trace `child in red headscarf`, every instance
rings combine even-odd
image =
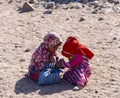
[[[68,37],[63,47],[62,54],[69,59],[69,62],[65,62],[64,60],[59,60],[61,61],[57,63],[56,66],[60,66],[62,65],[63,67],[67,67],[68,69],[64,74],[63,76],[64,78],[65,79],[72,84],[73,84],[76,86],[72,89],[74,90],[78,90],[82,88],[86,85],[87,82],[89,77],[90,77],[91,73],[91,69],[90,67],[89,60],[91,60],[94,55],[93,52],[92,52],[86,47],[80,43],[79,42],[75,37],[69,36],[71,37]]]

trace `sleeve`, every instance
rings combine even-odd
[[[83,60],[82,55],[78,54],[77,54],[73,60],[68,62],[64,62],[63,61],[62,66],[69,68],[76,66],[81,64]]]
[[[32,55],[30,65],[33,65],[34,66],[36,61],[38,61],[35,59],[39,58],[39,52],[38,52],[40,48],[40,45],[34,52]]]

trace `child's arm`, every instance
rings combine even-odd
[[[74,59],[69,62],[64,62],[63,61],[62,66],[69,68],[76,66],[81,64],[83,59],[82,56],[83,55],[77,54]]]

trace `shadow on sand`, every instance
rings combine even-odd
[[[65,81],[66,80],[61,79],[61,83],[57,84],[49,85],[38,86],[36,82],[33,81],[26,77],[23,78],[17,81],[15,86],[14,91],[16,94],[20,94],[21,93],[26,94],[37,91],[38,90],[39,90],[39,94],[42,95],[49,95],[55,93],[59,93],[63,91],[72,89],[73,87],[74,86],[70,84]]]

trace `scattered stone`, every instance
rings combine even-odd
[[[85,21],[85,20],[82,16],[79,21],[80,22]]]
[[[2,76],[1,78],[0,76],[0,80],[3,80]]]
[[[118,90],[114,90],[114,93],[118,93],[119,91]]]
[[[114,4],[117,5],[115,4],[120,4],[120,1],[115,1]]]
[[[99,2],[97,1],[93,1],[95,2],[91,2],[90,1],[89,6],[94,6],[94,8],[98,7],[99,6]]]
[[[100,41],[98,42],[95,43],[97,44],[101,44],[103,42]]]
[[[34,4],[36,2],[33,0],[29,0],[30,5],[31,4]]]
[[[95,93],[98,93],[98,91],[95,91]]]
[[[113,40],[117,40],[117,38],[115,37],[113,37]]]
[[[23,4],[22,11],[22,12],[26,12],[33,11],[35,9],[29,4],[31,3],[26,2]]]
[[[16,2],[21,3],[23,1],[21,0],[16,0]]]
[[[48,9],[54,9],[52,8],[56,5],[55,4],[54,2],[48,2],[47,4],[46,2],[45,8]]]
[[[41,7],[45,7],[46,3],[45,1],[38,1],[40,2],[36,1],[34,3],[34,7],[36,8]]]
[[[70,7],[66,4],[64,4],[60,6],[65,10],[66,10]]]
[[[105,48],[106,47],[102,47],[103,51]]]
[[[116,12],[120,13],[120,4],[118,5],[113,7],[113,10]]]
[[[20,48],[24,46],[19,45],[15,45],[15,48],[19,48],[18,47]]]
[[[100,21],[105,19],[101,17],[97,20]]]
[[[25,59],[20,59],[19,62],[25,62]]]
[[[109,79],[109,81],[113,82],[117,80],[114,79]]]
[[[66,21],[70,19],[68,18],[66,18]]]
[[[46,12],[45,10],[43,14],[52,14],[52,10],[47,10]]]
[[[84,7],[85,6],[80,3],[72,3],[67,6],[71,9],[75,8],[73,9],[80,9]]]
[[[25,52],[29,52],[31,50],[28,48],[23,51]]]
[[[8,0],[8,3],[12,3],[13,0]]]
[[[109,68],[116,69],[115,67],[111,66],[109,66],[111,67]]]
[[[113,3],[120,2],[117,0],[108,0],[108,2]]]
[[[43,16],[41,16],[41,18],[46,18]]]
[[[92,14],[97,14],[98,10],[96,9],[92,11]]]

